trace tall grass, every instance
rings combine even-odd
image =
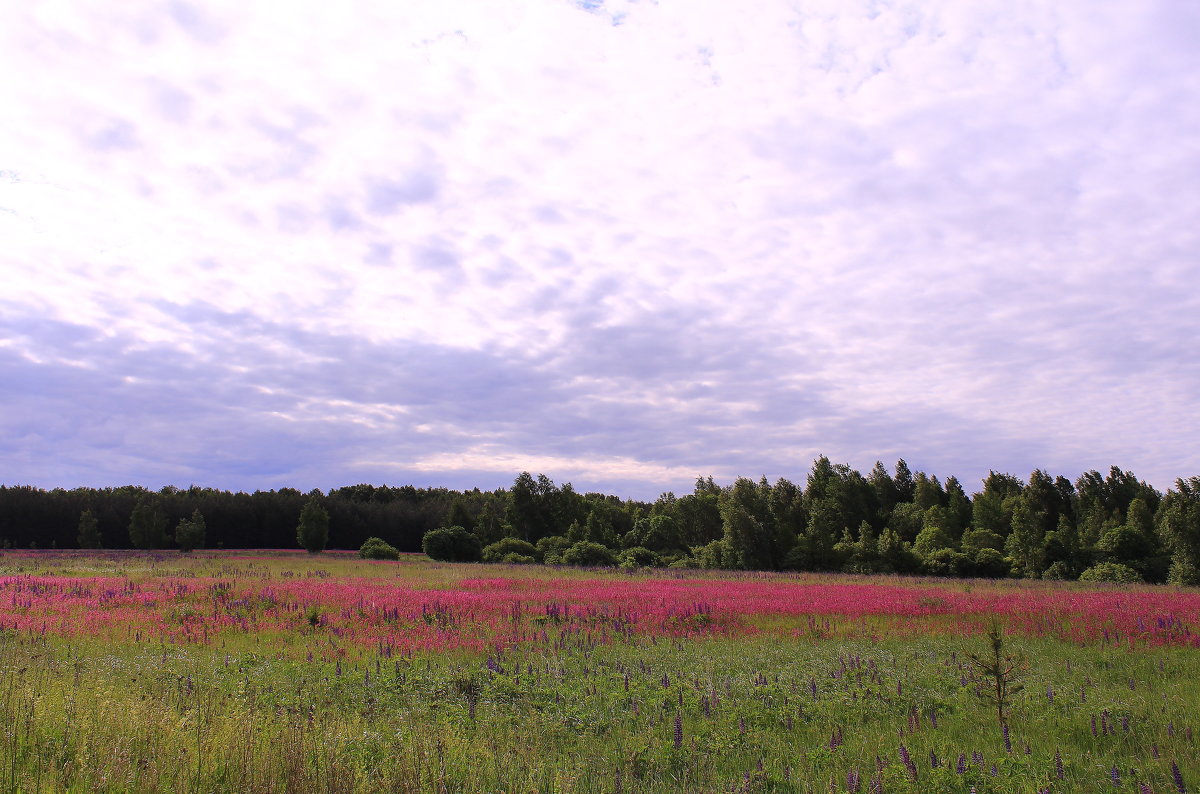
[[[1200,709],[1200,657],[1189,639],[1194,593],[1147,589],[1136,600],[1121,591],[957,584],[780,577],[677,579],[474,566],[388,565],[280,554],[261,558],[6,556],[0,563],[0,791],[348,792],[881,791],[895,792],[1178,791],[1175,772],[1190,791],[1200,785],[1194,730]],[[1005,650],[1027,660],[1008,711],[1007,741],[968,654],[986,651],[985,626],[994,614],[1007,628]]]

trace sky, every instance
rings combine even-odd
[[[1190,1],[783,0],[553,0],[98,2],[47,0],[8,9],[0,37],[0,483],[46,487],[191,484],[236,490],[374,484],[502,488],[524,469],[585,490],[652,499],[663,491],[690,492],[697,476],[804,479],[818,454],[866,471],[878,460],[961,480],[972,493],[989,470],[1069,476],[1117,464],[1162,489],[1200,469],[1200,5]]]

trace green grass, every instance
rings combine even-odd
[[[492,658],[460,652],[402,658],[368,651],[327,662],[281,646],[282,638],[233,634],[209,645],[111,642],[0,632],[0,792],[606,792],[847,792],[847,773],[858,772],[863,793],[875,777],[886,792],[1037,792],[1137,791],[1144,782],[1156,792],[1174,792],[1170,763],[1177,763],[1190,791],[1200,785],[1200,763],[1190,731],[1200,713],[1200,656],[1193,648],[1119,649],[1009,636],[1006,646],[1028,660],[1010,717],[1012,752],[1006,750],[993,707],[978,695],[967,653],[985,650],[981,636],[889,637],[881,620],[876,639],[770,635],[681,639],[634,635],[604,645],[547,621],[546,637]],[[377,566],[325,556],[278,561],[211,558],[112,567],[135,576],[176,575],[186,568],[207,576],[243,577],[318,566],[335,576],[368,571],[446,588],[464,575],[458,566]],[[916,781],[899,759],[902,744],[917,766]],[[964,774],[954,771],[960,753],[970,762]],[[1055,752],[1063,759],[1064,777],[1056,777]],[[60,575],[72,564],[55,562],[49,568]],[[309,649],[333,643],[313,635]],[[676,747],[676,717],[683,731]]]

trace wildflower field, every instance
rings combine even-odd
[[[367,562],[346,554],[209,552],[190,555],[137,553],[7,552],[0,559],[0,791],[351,792],[948,792],[1199,791],[1200,765],[1194,734],[1200,720],[1200,592],[1163,587],[1103,588],[1035,582],[659,571],[625,572],[432,562],[416,555],[397,562]]]

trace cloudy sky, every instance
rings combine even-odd
[[[803,478],[818,453],[865,470],[877,459],[960,478],[971,492],[989,469],[1069,475],[1116,464],[1163,488],[1200,468],[1200,7],[1191,1],[809,0],[519,0],[368,2],[45,2],[6,11],[0,44],[0,482],[44,486],[193,484],[244,490],[371,483],[503,487],[524,469],[590,489],[651,498],[667,488],[686,493],[697,475]]]

